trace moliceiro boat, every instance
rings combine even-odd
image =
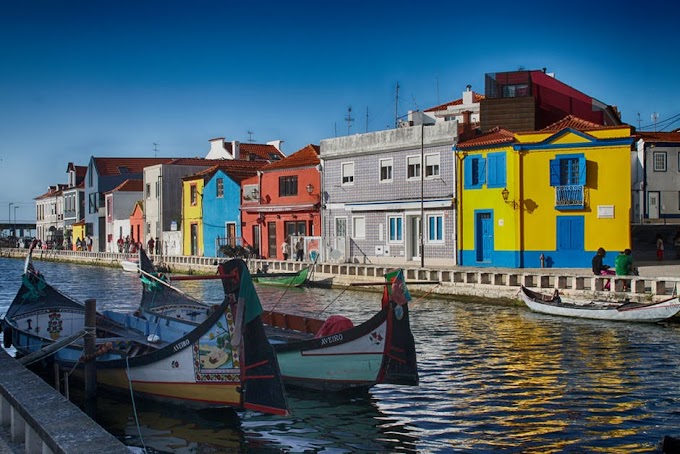
[[[609,302],[603,301],[580,302],[566,300],[559,296],[558,292],[548,295],[536,292],[522,286],[520,292],[522,300],[532,311],[545,314],[590,319],[633,322],[645,322],[652,323],[666,320],[676,315],[680,310],[680,300],[676,297],[654,303],[639,303],[628,301]]]
[[[96,353],[88,357],[84,357],[84,305],[61,293],[46,282],[44,276],[32,267],[29,252],[21,286],[2,322],[5,346],[14,345],[23,363],[50,360],[69,370],[79,371],[85,361],[95,360],[98,384],[129,392],[130,388],[137,396],[196,408],[225,406],[282,415],[288,414],[287,402],[276,356],[266,337],[261,317],[262,309],[245,263],[238,259],[218,265],[226,295],[220,305],[206,306],[205,317],[191,329],[183,331],[129,314],[107,311],[96,313]]]
[[[271,285],[287,287],[300,287],[306,284],[309,278],[310,270],[313,265],[311,265],[301,269],[295,273],[269,273],[265,272],[261,273],[256,273],[252,279],[259,284],[266,285]]]
[[[379,383],[403,385],[415,385],[419,382],[414,338],[410,328],[408,303],[411,299],[401,270],[394,270],[385,275],[381,308],[368,320],[355,326],[350,319],[340,316],[332,316],[325,320],[271,310],[262,313],[266,334],[276,353],[285,385],[327,391],[340,391],[350,389],[367,389]],[[189,332],[208,315],[207,308],[202,302],[195,300],[172,286],[167,277],[154,271],[152,265],[142,250],[140,258],[144,288],[139,312],[149,321],[162,326],[171,327],[181,332]],[[220,278],[219,274],[211,276],[191,276],[184,279],[199,279]]]

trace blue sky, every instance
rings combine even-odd
[[[350,134],[393,127],[395,119],[395,85],[399,83],[398,115],[459,98],[466,85],[483,94],[484,73],[546,68],[562,81],[622,111],[624,121],[638,127],[638,112],[643,129],[649,129],[654,111],[660,121],[680,114],[680,87],[677,24],[680,7],[669,1],[627,2],[600,1],[542,2],[407,2],[403,1],[275,2],[116,0],[7,0],[0,5],[0,220],[7,220],[9,202],[15,203],[17,219],[35,219],[33,198],[43,193],[50,184],[65,183],[67,162],[86,165],[91,156],[152,156],[157,142],[157,156],[206,156],[211,137],[262,143],[281,139],[286,155],[326,138],[347,134],[348,106],[353,108]]]

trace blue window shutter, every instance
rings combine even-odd
[[[402,218],[397,218],[397,240],[400,241],[402,240]]]
[[[579,173],[579,177],[578,184],[581,185],[585,186],[586,184],[586,161],[585,157],[578,158]]]
[[[465,164],[464,168],[465,172],[464,180],[465,184],[465,188],[470,188],[472,185],[472,160],[475,158],[469,158],[463,162],[465,162]]]
[[[498,154],[490,154],[487,156],[488,164],[488,187],[497,186],[497,181],[498,177],[497,168]]]
[[[559,167],[560,159],[551,159],[550,162],[550,186],[560,186],[560,165]]]
[[[429,240],[434,240],[435,238],[435,216],[430,216],[429,219],[429,229],[428,236]]]
[[[443,224],[442,226],[443,220],[444,219],[440,216],[439,216],[437,218],[437,232],[436,239],[438,240],[442,240],[443,238],[442,234],[443,230]]]
[[[502,187],[506,186],[506,176],[507,172],[506,167],[506,153],[499,153],[497,159],[497,183],[498,187]]]

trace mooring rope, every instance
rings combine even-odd
[[[129,358],[127,355],[125,356],[126,362],[127,376],[128,380],[134,416],[139,437],[142,444],[142,449],[146,454],[147,450],[144,442],[139,423],[137,411],[135,403],[134,394],[130,377]]]

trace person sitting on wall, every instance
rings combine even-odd
[[[605,248],[599,247],[596,254],[592,260],[592,270],[594,274],[598,276],[603,275],[614,275],[615,273],[611,270],[609,266],[603,263],[603,260],[606,255]],[[610,288],[610,281],[608,278],[604,283],[604,288],[609,291]]]
[[[627,248],[616,257],[615,262],[615,270],[617,276],[633,275],[637,273],[633,264],[633,260],[631,255],[632,251]],[[630,280],[623,280],[623,291],[630,291]]]

